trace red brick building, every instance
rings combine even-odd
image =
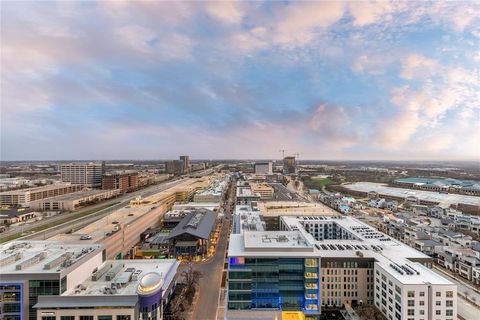
[[[120,189],[120,193],[125,193],[133,191],[138,188],[138,172],[115,172],[111,173],[103,174],[102,183],[102,189]]]

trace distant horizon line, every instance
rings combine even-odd
[[[298,161],[308,161],[331,162],[428,162],[432,163],[453,162],[479,162],[480,165],[480,159],[476,160],[471,159],[457,160],[428,160],[409,159],[407,160],[367,159],[298,159]],[[177,158],[153,159],[33,159],[11,160],[0,160],[0,163],[11,162],[84,162],[119,161],[165,161],[178,160],[179,156]],[[267,158],[256,158],[258,159],[250,158],[190,158],[191,161],[282,161],[282,158],[271,159]]]

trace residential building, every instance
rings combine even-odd
[[[165,171],[166,173],[175,175],[179,175],[183,174],[184,166],[184,165],[183,161],[179,160],[173,160],[165,162]]]
[[[79,191],[85,187],[82,185],[76,185],[68,183],[60,183],[39,187],[16,190],[0,192],[0,206],[17,207],[27,207],[31,204],[29,203],[39,200],[56,196],[62,195]]]
[[[254,168],[255,174],[260,175],[269,175],[273,174],[273,167],[272,162],[257,162],[254,164]]]
[[[102,177],[105,172],[105,161],[100,163],[78,163],[62,164],[60,165],[61,181],[65,182],[69,182],[73,184],[78,184],[83,185],[87,187],[97,188],[102,186]]]
[[[250,186],[237,186],[236,193],[236,202],[239,206],[243,204],[247,205],[251,204],[260,200],[261,196],[258,194],[253,192]]]
[[[125,171],[123,172],[114,172],[108,173],[103,175],[102,180],[102,189],[119,189],[121,193],[125,193],[135,191],[138,187],[138,172],[132,171]]]

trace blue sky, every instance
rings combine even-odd
[[[443,2],[360,2],[174,2],[130,1],[44,2],[2,2],[1,141],[1,160],[58,159],[156,159],[175,158],[180,154],[189,154],[194,158],[279,158],[279,149],[287,149],[287,154],[300,153],[300,159],[480,160],[480,3],[471,1]]]

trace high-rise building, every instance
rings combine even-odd
[[[130,192],[136,190],[138,186],[138,172],[134,171],[125,171],[123,172],[115,172],[104,174],[102,180],[102,189],[120,189],[120,192],[123,193]]]
[[[170,174],[179,175],[183,174],[184,172],[184,161],[180,160],[174,160],[170,161],[166,161],[165,164],[165,172]]]
[[[105,171],[105,161],[100,163],[76,163],[64,164],[60,165],[61,180],[65,182],[69,182],[73,184],[80,184],[85,186],[94,188],[102,186],[102,177]]]
[[[283,173],[286,174],[295,174],[297,173],[296,162],[296,158],[293,156],[288,156],[290,157],[285,157],[283,160]]]
[[[258,162],[254,164],[254,166],[255,174],[262,175],[270,175],[273,173],[273,169],[272,162]]]
[[[432,258],[398,241],[351,217],[341,216],[307,216],[297,215],[280,217],[280,231],[266,231],[260,222],[259,211],[243,208],[234,217],[233,233],[230,237],[228,253],[228,286],[226,319],[245,318],[252,312],[263,312],[262,317],[267,319],[269,311],[272,317],[280,310],[298,311],[311,319],[319,319],[324,308],[340,308],[346,305],[355,306],[363,304],[374,305],[387,319],[427,319],[454,320],[457,313],[457,286],[453,283],[431,270]]]
[[[190,170],[189,156],[187,155],[182,155],[184,156],[180,156],[180,161],[182,161],[183,165],[182,169],[182,173],[188,173]]]

